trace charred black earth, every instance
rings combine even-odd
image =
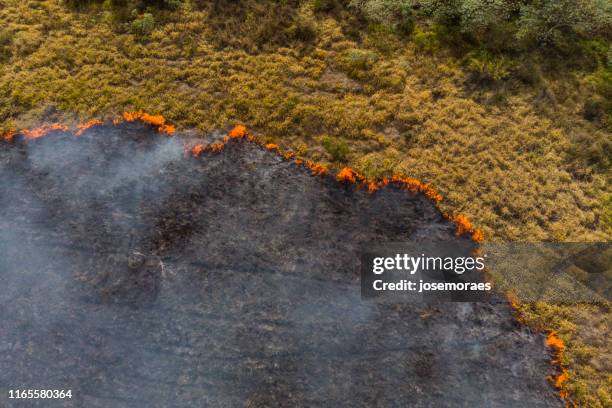
[[[551,373],[550,356],[541,336],[517,325],[506,302],[500,297],[485,303],[388,304],[360,299],[358,248],[362,243],[434,239],[456,240],[454,229],[426,198],[390,186],[372,194],[326,177],[313,177],[308,170],[246,141],[231,141],[221,153],[186,158],[180,140],[163,136],[141,123],[94,127],[78,138],[58,131],[36,140],[0,143],[0,406],[133,407],[536,407],[563,406],[546,379]],[[8,389],[72,389],[71,400],[9,400]]]

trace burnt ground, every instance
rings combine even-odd
[[[309,171],[245,141],[231,142],[221,154],[206,154],[198,158],[185,157],[181,142],[161,136],[142,124],[94,127],[77,139],[60,131],[37,140],[0,143],[0,406],[133,407],[272,407],[276,406],[483,407],[536,407],[563,406],[546,379],[551,373],[550,356],[541,337],[514,323],[509,305],[499,296],[486,303],[389,304],[360,299],[358,246],[362,243],[432,239],[457,239],[453,228],[426,198],[388,187],[373,194],[335,182],[332,178],[310,176]],[[72,400],[9,401],[8,389],[72,389]]]

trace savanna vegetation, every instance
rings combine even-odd
[[[372,179],[399,173],[431,183],[445,198],[440,207],[447,212],[466,214],[492,240],[602,241],[612,236],[612,193],[609,188],[612,117],[612,4],[607,0],[223,0],[208,1],[182,0],[0,0],[0,123],[4,131],[35,126],[45,122],[74,123],[140,109],[164,115],[181,129],[206,132],[240,122],[277,145],[338,169],[348,165]],[[609,338],[610,304],[584,305],[539,304],[521,305],[524,320],[536,327],[554,328],[565,343],[564,363],[570,375],[564,385],[573,404],[600,408],[612,405],[612,352]]]

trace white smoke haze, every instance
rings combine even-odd
[[[453,228],[426,198],[389,187],[374,194],[319,177],[259,147],[243,141],[231,142],[222,153],[184,158],[181,141],[158,135],[151,128],[136,123],[92,128],[78,138],[53,133],[40,140],[0,145],[0,398],[0,406],[125,407],[424,406],[550,407],[563,405],[545,378],[550,373],[549,356],[540,336],[529,333],[514,323],[508,305],[502,301],[490,303],[385,304],[361,300],[358,271],[360,244],[428,238],[456,239]],[[71,388],[72,400],[7,401],[8,389]]]

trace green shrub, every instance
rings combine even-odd
[[[532,2],[526,2],[520,6],[520,15],[517,21],[517,28],[516,38],[529,44],[546,45],[552,45],[560,49],[567,49],[567,44],[579,38],[586,38],[598,36],[610,37],[612,30],[612,3],[607,0],[536,0]]]
[[[424,31],[418,26],[416,26],[412,36],[412,40],[419,50],[429,52],[433,52],[439,48],[440,44],[437,33],[434,31]]]
[[[496,56],[486,51],[475,51],[467,55],[467,66],[477,77],[478,81],[498,81],[507,77],[510,73],[510,62],[505,56]]]
[[[321,141],[322,145],[325,149],[331,156],[333,161],[346,162],[349,154],[350,154],[350,148],[346,141],[342,139],[329,137],[330,136],[324,136]]]
[[[155,26],[155,19],[151,13],[146,13],[136,18],[132,23],[132,28],[135,33],[142,36],[147,36],[154,30]]]
[[[598,37],[609,38],[612,31],[612,3],[608,0],[452,0],[445,1],[437,0],[415,0],[414,3],[419,5],[420,13],[438,23],[449,28],[455,27],[466,39],[490,50],[512,49],[512,50],[551,45],[560,50],[567,50],[572,48],[580,38]]]
[[[413,30],[415,26],[415,19],[412,10],[412,2],[409,0],[350,0],[349,7],[358,11],[368,20],[372,22],[389,26],[401,33],[406,34],[410,34]]]
[[[344,59],[345,66],[350,74],[354,74],[358,71],[365,71],[370,70],[373,66],[377,59],[376,54],[370,51],[366,51],[357,49],[351,49],[345,54]]]

